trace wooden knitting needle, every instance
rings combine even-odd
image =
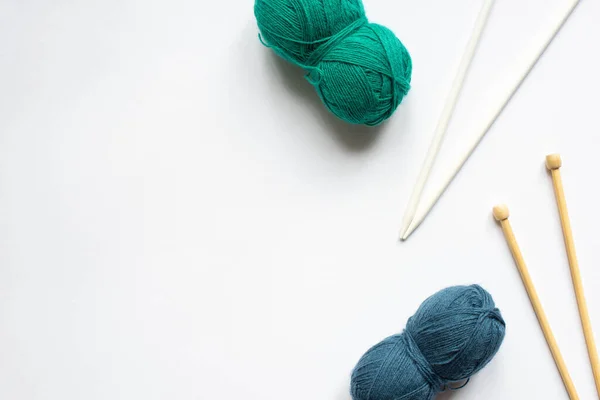
[[[523,257],[518,245],[510,223],[508,219],[510,214],[508,209],[504,204],[493,208],[493,214],[496,220],[500,222],[505,237],[518,269],[530,300],[546,340],[562,379],[567,392],[571,400],[578,400],[579,398],[572,380],[570,376],[565,363],[538,296],[529,273]]]
[[[600,397],[600,365],[584,292],[580,271],[576,254],[572,231],[566,203],[562,180],[560,170],[562,163],[561,156],[556,154],[546,156],[546,166],[550,170],[552,177],[555,195],[558,207],[568,259],[581,322],[583,329],[590,361],[595,381],[597,392]]]

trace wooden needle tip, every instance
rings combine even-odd
[[[493,213],[494,217],[497,221],[501,221],[506,220],[508,219],[510,215],[508,207],[505,205],[498,205],[493,208]]]
[[[546,157],[546,165],[549,170],[555,170],[561,168],[562,164],[562,160],[559,154],[551,154]]]

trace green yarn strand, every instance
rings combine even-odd
[[[260,40],[281,57],[307,71],[306,78],[315,88],[326,107],[338,117],[350,123],[372,126],[380,124],[392,115],[410,88],[412,65],[409,53],[392,31],[380,25],[369,23],[361,0],[256,0],[254,10],[260,32]]]

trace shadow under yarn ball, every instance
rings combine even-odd
[[[373,126],[381,123],[392,115],[410,88],[412,65],[409,53],[394,33],[385,27],[368,21],[361,0],[256,0],[254,10],[263,43],[274,50],[281,57],[307,70],[307,80],[314,86],[326,107],[338,117],[350,123]]]
[[[361,358],[353,372],[351,382],[351,393],[354,400],[432,400],[436,394],[457,383],[462,383],[487,365],[499,349],[505,334],[505,323],[490,294],[478,285],[450,287],[439,292],[424,301],[415,314],[408,321],[403,333],[389,337],[373,347]]]

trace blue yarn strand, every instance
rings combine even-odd
[[[470,378],[487,365],[498,351],[505,335],[505,323],[490,294],[478,285],[450,287],[435,294],[423,302],[417,311],[408,321],[405,330],[400,334],[389,337],[371,348],[359,361],[352,374],[351,393],[354,400],[432,400],[437,393],[447,389],[457,390],[468,384]],[[463,385],[454,388],[459,382]]]

